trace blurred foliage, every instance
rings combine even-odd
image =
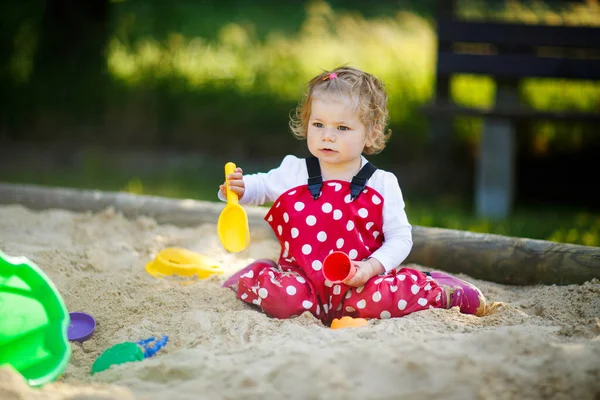
[[[182,0],[172,5],[158,0],[139,1],[111,1],[106,48],[106,69],[111,80],[100,88],[92,82],[85,82],[88,93],[101,93],[105,103],[94,118],[79,111],[84,101],[69,105],[67,110],[13,117],[13,126],[22,127],[18,137],[29,140],[48,140],[108,143],[112,145],[160,145],[209,151],[227,151],[256,155],[297,149],[287,133],[288,115],[302,95],[305,82],[321,70],[347,63],[362,68],[382,78],[390,90],[391,127],[394,131],[390,154],[382,153],[382,159],[392,159],[393,150],[413,154],[427,141],[427,121],[418,108],[432,97],[435,62],[436,38],[432,21],[433,1],[275,1],[204,1]],[[560,23],[574,25],[600,25],[600,13],[595,0],[583,3],[563,2],[549,5],[543,2],[461,0],[458,11],[464,18],[516,20],[527,23]],[[537,108],[591,110],[600,108],[600,82],[576,82],[528,79],[520,86],[523,101]],[[36,0],[26,0],[17,9],[31,8],[30,13],[11,11],[13,24],[20,20],[14,39],[14,52],[9,62],[16,96],[26,87],[31,72],[43,9]],[[594,128],[580,124],[561,124],[536,123],[529,128],[527,145],[533,152],[548,152],[553,144],[566,148],[578,149],[596,139]],[[452,94],[462,104],[490,107],[494,96],[494,82],[487,77],[457,76],[452,80]],[[456,121],[457,137],[471,145],[477,142],[481,124],[477,119],[461,118]],[[33,91],[21,103],[36,101]],[[234,140],[225,143],[222,138],[225,133]]]

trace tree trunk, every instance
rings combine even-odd
[[[86,117],[102,115],[106,68],[106,47],[108,36],[110,0],[47,0],[44,14],[39,32],[38,47],[35,57],[30,84],[31,99],[35,104],[33,118],[55,118],[61,115],[83,117],[83,122],[91,123]]]

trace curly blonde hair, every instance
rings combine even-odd
[[[387,105],[388,95],[382,82],[373,75],[352,67],[344,66],[330,71],[324,71],[309,82],[305,96],[299,103],[294,112],[290,117],[290,127],[294,135],[299,139],[306,139],[311,110],[313,95],[318,94],[327,94],[335,96],[345,96],[353,99],[356,103],[360,119],[367,129],[367,133],[370,145],[365,146],[363,152],[368,155],[382,152],[391,134],[391,130],[385,130],[389,118]]]

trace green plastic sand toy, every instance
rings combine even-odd
[[[131,342],[125,342],[113,346],[102,353],[94,362],[91,369],[92,374],[103,371],[109,368],[110,366],[130,362],[140,361],[144,359],[144,353],[141,347],[135,343]]]
[[[153,337],[135,342],[125,342],[114,345],[106,350],[96,359],[91,368],[92,375],[110,368],[112,365],[116,365],[143,360],[143,359],[152,357],[162,348],[168,343],[168,336],[164,335],[161,338]]]
[[[47,275],[32,262],[24,257],[11,257],[0,251],[0,365],[9,364],[21,374],[31,386],[39,386],[57,379],[63,372],[71,358],[71,347],[68,341],[67,331],[70,321],[67,309],[58,291]]]

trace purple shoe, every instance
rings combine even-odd
[[[237,292],[237,284],[241,276],[243,275],[257,266],[257,264],[262,264],[266,267],[276,267],[277,264],[272,260],[268,259],[259,259],[238,271],[228,278],[222,285],[223,288],[230,288],[236,292]]]
[[[481,316],[484,314],[486,306],[486,299],[480,290],[472,284],[440,271],[433,271],[429,274],[443,289],[445,295],[442,296],[442,307],[448,309],[459,305],[460,313],[471,314]]]

